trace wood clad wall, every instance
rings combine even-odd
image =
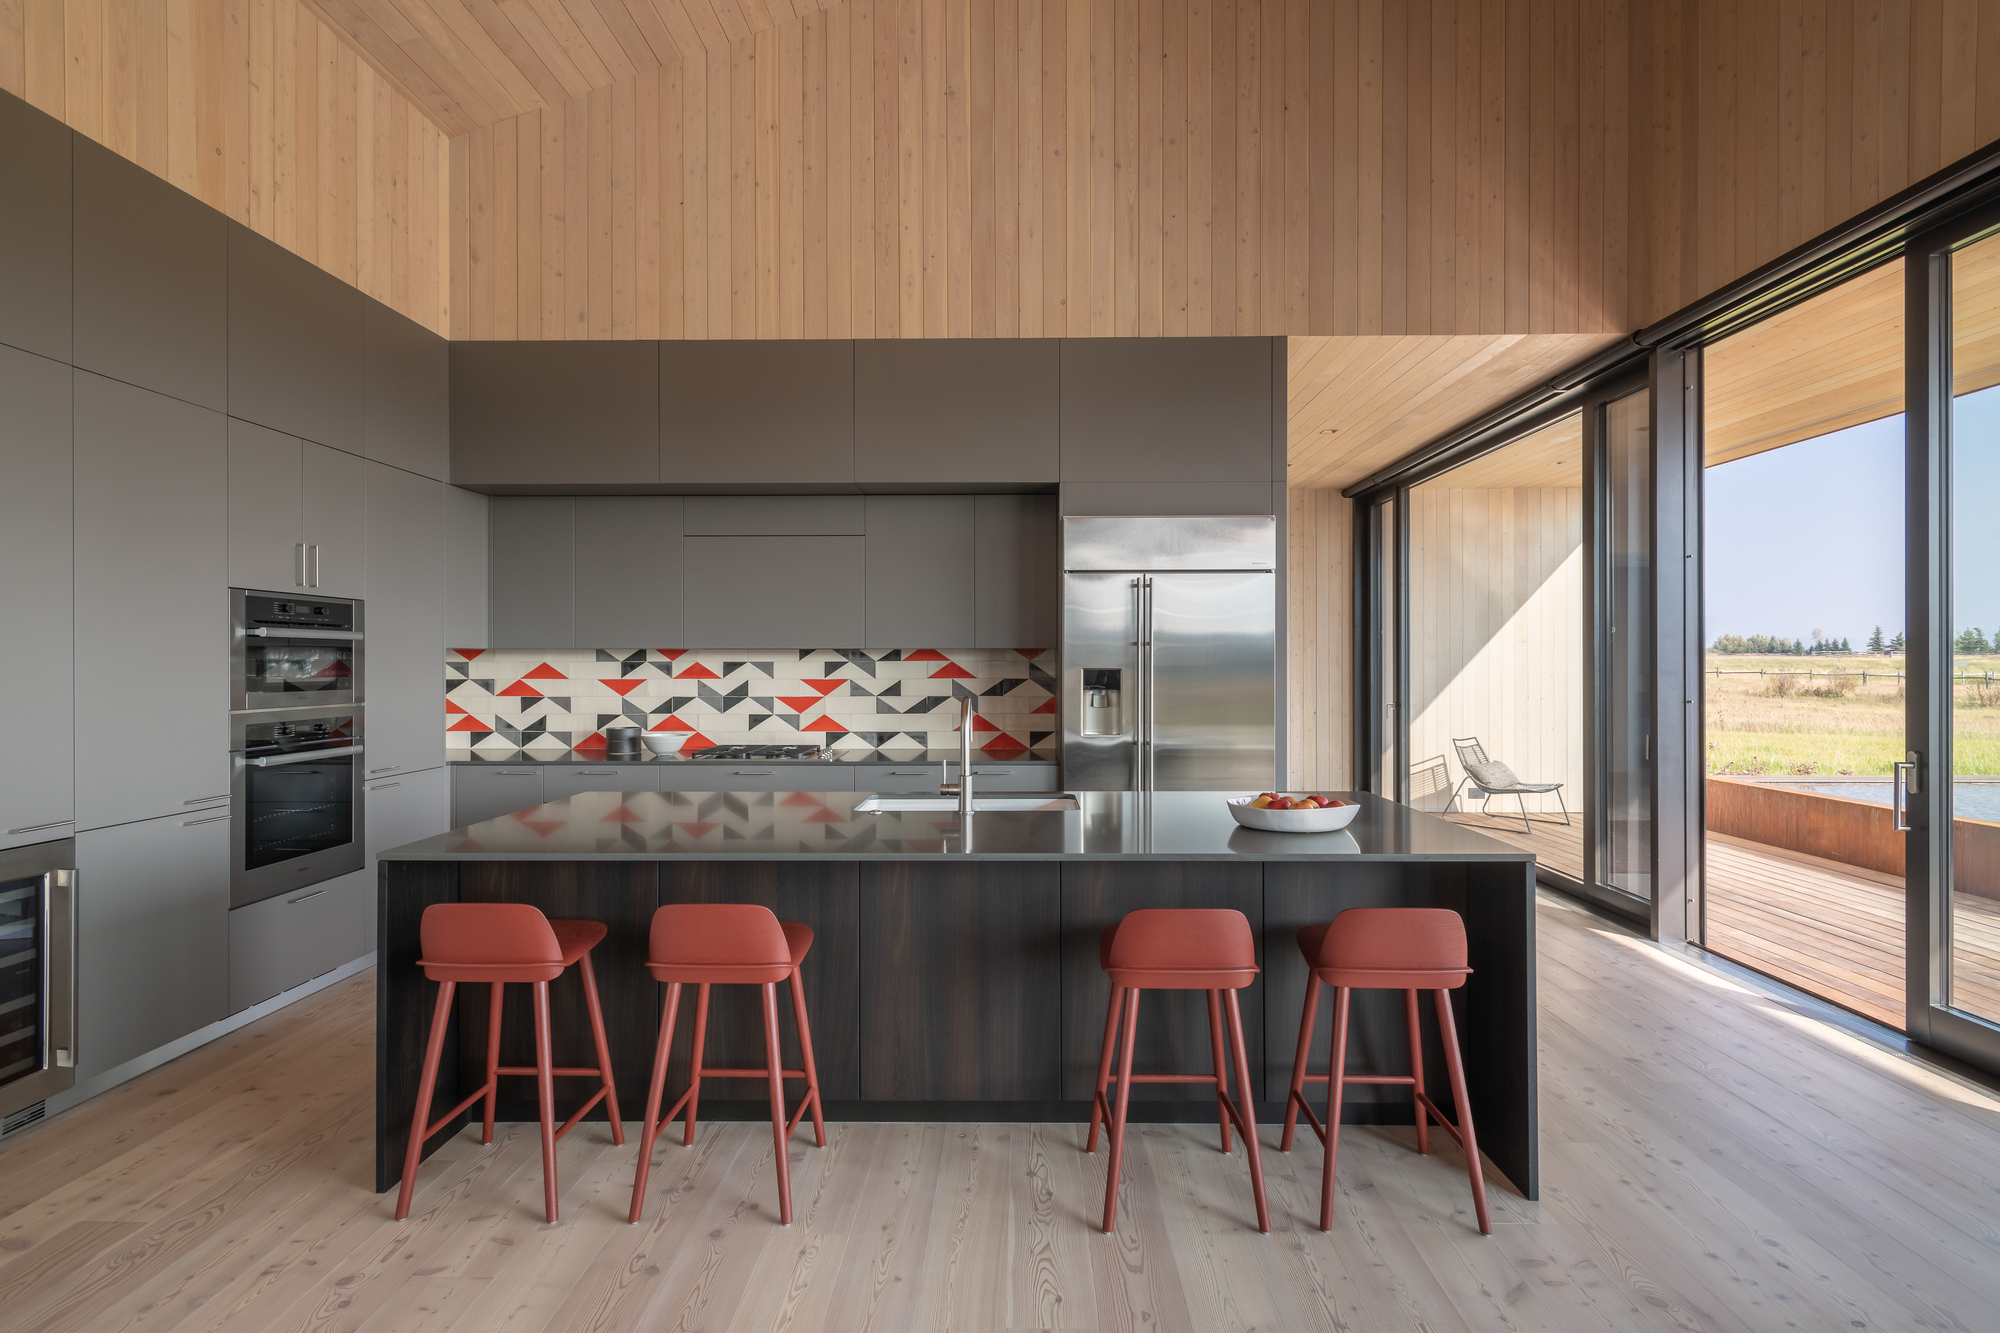
[[[1347,790],[1355,786],[1352,693],[1354,503],[1334,489],[1294,488],[1287,494],[1287,659],[1288,787],[1295,790]]]
[[[1628,0],[1442,0],[1414,6],[1367,0],[850,0],[474,132],[453,142],[454,336],[485,339],[1611,332],[1629,327]]]
[[[1410,758],[1413,764],[1444,754],[1454,781],[1464,776],[1451,739],[1477,735],[1491,758],[1506,763],[1526,782],[1563,782],[1573,808],[1579,805],[1583,778],[1583,509],[1581,488],[1452,488],[1441,481],[1410,491],[1410,700]],[[1528,810],[1557,810],[1555,797],[1529,797]]]
[[[0,86],[437,332],[447,332],[448,141],[422,110],[364,61],[340,35],[291,0],[0,0]]]

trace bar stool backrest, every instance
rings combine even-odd
[[[1112,940],[1106,965],[1112,971],[1149,970],[1192,972],[1215,970],[1255,971],[1255,942],[1245,915],[1233,909],[1168,909],[1137,909],[1124,916]]]
[[[670,904],[656,909],[650,929],[649,965],[657,969],[729,970],[730,976],[718,974],[706,979],[718,982],[757,982],[785,980],[792,968],[790,950],[783,930],[771,910],[759,904]]]
[[[423,955],[421,963],[432,980],[526,982],[556,979],[562,972],[562,951],[547,917],[533,905],[513,903],[439,903],[425,908],[419,931]]]
[[[1336,915],[1321,947],[1318,968],[1344,972],[1458,974],[1455,980],[1412,980],[1416,989],[1450,988],[1462,983],[1468,965],[1468,945],[1462,917],[1450,909],[1402,908],[1349,908]]]

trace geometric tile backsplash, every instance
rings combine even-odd
[[[606,649],[449,649],[446,660],[447,758],[557,755],[567,750],[601,750],[605,726],[631,724],[647,731],[681,734],[683,751],[719,744],[811,744],[890,756],[928,748],[956,749],[957,699],[976,694],[975,746],[995,759],[1056,758],[1059,747],[1054,649]]]

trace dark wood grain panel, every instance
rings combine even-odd
[[[1060,872],[1054,864],[981,862],[964,864],[874,863],[862,868],[861,890],[863,1063],[860,1095],[866,1100],[985,1101],[1055,1100],[1061,1089]]]
[[[460,866],[456,863],[382,861],[378,866],[376,998],[377,1022],[375,1189],[379,1192],[395,1187],[400,1177],[437,987],[425,979],[419,967],[421,916],[432,903],[457,901]],[[434,1104],[448,1106],[457,1100],[457,1023],[449,1029]],[[430,1143],[431,1152],[448,1136],[441,1134]]]
[[[1530,1199],[1539,1198],[1537,980],[1534,867],[1475,863],[1464,865],[1464,907],[1472,970],[1459,1012],[1468,1090],[1480,1143],[1487,1157]]]
[[[647,935],[657,896],[658,863],[614,861],[610,862],[467,862],[461,869],[459,901],[529,903],[550,917],[594,920],[607,925],[608,935],[592,952],[622,1111],[629,1120],[642,1107],[662,989],[646,969]],[[556,1066],[595,1067],[596,1059],[579,968],[572,968],[550,984],[552,1047]],[[488,995],[484,986],[464,986],[456,1006],[459,1033],[459,1079],[465,1088],[476,1086],[483,1076]],[[525,1067],[534,1063],[532,991],[527,985],[509,985],[503,1010],[501,1063]],[[535,1117],[533,1079],[503,1079],[500,1099],[527,1120]],[[564,1117],[595,1089],[591,1079],[557,1079],[556,1110]]]
[[[1173,863],[1087,862],[1062,865],[1062,979],[1063,1097],[1087,1103],[1092,1096],[1111,988],[1099,964],[1098,941],[1102,930],[1119,922],[1127,912],[1142,908],[1232,908],[1244,913],[1261,945],[1263,908],[1262,867],[1256,863],[1184,862]],[[1134,1068],[1139,1073],[1207,1073],[1212,1061],[1205,995],[1198,991],[1152,993],[1141,1000]],[[1263,978],[1238,994],[1251,1070],[1263,1068],[1265,1043]],[[1214,1094],[1202,1085],[1134,1085],[1133,1100],[1207,1100]]]
[[[659,903],[756,903],[770,908],[781,920],[799,921],[813,928],[816,937],[801,970],[824,1101],[857,1099],[860,1095],[860,923],[858,866],[823,862],[679,862],[660,865]],[[757,1068],[764,1064],[761,1007],[755,986],[723,986],[712,989],[705,1064],[711,1067]],[[668,1084],[669,1099],[686,1086],[694,994],[685,991]],[[763,1098],[763,1086],[748,1081],[730,1080],[704,1085],[703,1103]],[[798,1069],[800,1057],[790,1014],[788,987],[779,987],[785,1067]],[[648,1030],[655,1033],[659,1015],[657,999]],[[801,1085],[788,1083],[787,1097],[797,1098]]]

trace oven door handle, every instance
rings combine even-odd
[[[362,753],[364,747],[358,743],[349,747],[294,753],[286,755],[253,758],[237,757],[237,763],[247,767],[267,767],[299,763]]]
[[[296,639],[359,642],[363,641],[363,633],[356,631],[331,631],[300,628],[296,629],[257,627],[243,630],[245,637],[276,637]]]

